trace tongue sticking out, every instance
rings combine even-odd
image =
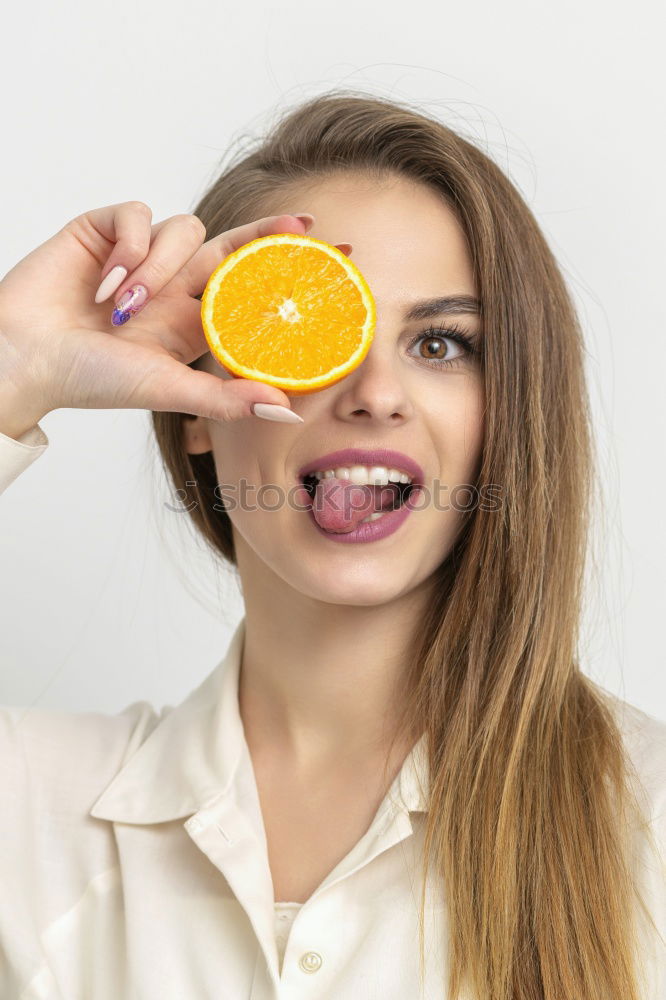
[[[333,478],[326,478],[318,481],[313,502],[313,514],[318,524],[325,530],[337,533],[349,533],[365,518],[376,511],[398,507],[400,491],[396,483],[380,486],[358,485],[345,480]]]

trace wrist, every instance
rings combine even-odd
[[[38,406],[28,398],[26,394],[21,392],[10,382],[5,380],[0,383],[0,432],[13,439],[18,439],[28,430],[35,426],[49,410]]]

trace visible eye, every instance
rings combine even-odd
[[[465,361],[470,357],[479,353],[472,339],[454,324],[448,327],[431,327],[416,336],[409,344],[410,349],[417,344],[427,344],[427,354],[419,356],[419,360],[429,365],[435,365],[441,367],[454,365]],[[461,351],[451,357],[451,349],[444,341],[452,341]]]

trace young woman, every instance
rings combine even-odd
[[[238,568],[246,611],[219,666],[180,706],[159,711],[140,701],[114,716],[6,708],[0,714],[3,803],[0,885],[0,995],[27,998],[336,998],[503,1000],[656,1000],[665,996],[666,726],[592,683],[578,665],[577,640],[593,470],[581,331],[565,282],[530,210],[498,167],[477,147],[417,110],[374,97],[332,92],[299,106],[222,174],[193,212],[152,225],[150,208],[137,201],[86,211],[17,264],[0,283],[0,488],[6,488],[49,444],[37,421],[57,406],[150,408],[162,457],[194,523],[216,552]],[[291,397],[265,384],[229,378],[208,352],[199,317],[199,296],[222,257],[262,234],[306,231],[353,254],[378,304],[376,336],[364,363],[342,381],[318,393]],[[358,524],[358,516],[327,523],[320,478],[372,482],[398,481],[405,510]]]

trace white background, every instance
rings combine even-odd
[[[66,3],[13,5],[3,24],[3,118],[1,275],[78,213],[90,208],[132,199],[148,202],[155,221],[194,208],[230,143],[261,130],[273,115],[315,94],[340,86],[416,102],[478,142],[509,174],[537,216],[573,290],[585,331],[606,518],[597,528],[598,569],[590,578],[582,650],[584,669],[604,687],[666,721],[666,687],[662,633],[666,609],[666,540],[664,506],[666,328],[664,312],[664,76],[658,3],[609,4],[607,0],[540,5],[514,0],[481,4],[290,3],[277,5],[194,0],[187,3]],[[207,555],[186,522],[164,506],[173,499],[158,465],[146,410],[59,410],[42,419],[50,447],[0,498],[0,703],[114,712],[136,700],[175,705],[218,663],[243,609],[236,578]]]

